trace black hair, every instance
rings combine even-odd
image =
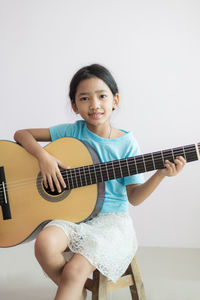
[[[93,65],[86,66],[77,71],[73,77],[70,83],[69,95],[71,102],[71,103],[75,103],[75,96],[79,83],[83,80],[91,78],[96,77],[104,81],[110,89],[113,95],[115,96],[118,92],[118,88],[116,83],[113,77],[110,72],[106,68],[101,65],[97,64],[91,64]]]

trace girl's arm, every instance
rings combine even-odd
[[[165,163],[165,169],[158,170],[158,171],[143,184],[139,185],[128,185],[127,188],[127,193],[129,201],[133,206],[138,205],[151,195],[151,194],[157,187],[166,176],[174,176],[178,174],[183,168],[186,162],[184,158],[180,156],[175,159],[174,163],[169,162],[171,161],[166,160]]]
[[[21,145],[31,154],[37,158],[45,151],[43,148],[37,141],[51,141],[51,138],[50,133],[48,128],[42,128],[40,129],[25,129],[19,130],[15,132],[14,137],[15,141],[19,143]]]
[[[39,129],[25,129],[16,131],[14,137],[15,141],[21,145],[31,154],[38,160],[39,165],[43,179],[45,187],[50,187],[51,191],[54,191],[54,187],[53,182],[56,187],[58,192],[61,192],[61,188],[60,184],[65,188],[66,186],[63,178],[60,172],[59,167],[66,168],[64,169],[70,168],[65,165],[59,160],[48,153],[37,141],[51,141],[50,133],[48,128],[43,128]]]

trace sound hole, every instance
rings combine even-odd
[[[49,183],[47,189],[44,185],[44,183],[42,183],[43,185],[43,187],[47,194],[48,192],[48,194],[53,196],[60,195],[65,191],[64,187],[63,189],[61,185],[61,192],[60,193],[58,192],[56,187],[54,183],[53,182],[54,191],[51,190],[49,186]]]
[[[58,192],[56,187],[54,183],[54,192],[52,192],[49,186],[46,189],[45,187],[42,178],[41,173],[39,173],[37,178],[36,185],[37,183],[37,188],[40,195],[46,200],[52,202],[58,202],[63,200],[67,198],[71,191],[72,190],[68,190],[61,187],[61,193]]]

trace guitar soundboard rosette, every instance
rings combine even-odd
[[[36,183],[39,194],[46,200],[52,202],[58,202],[64,200],[70,194],[71,190],[66,189],[62,189],[61,193],[58,192],[55,186],[54,187],[54,192],[51,191],[50,188],[48,188],[46,189],[44,185],[41,172],[40,172],[37,177]]]

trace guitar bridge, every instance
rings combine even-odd
[[[3,217],[4,220],[11,219],[11,215],[9,202],[7,190],[6,180],[5,178],[4,167],[0,167],[0,205],[2,209],[2,213]]]

